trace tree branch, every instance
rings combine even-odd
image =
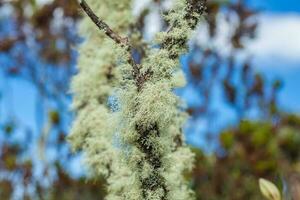
[[[81,7],[98,28],[102,31],[110,38],[116,42],[118,44],[125,48],[128,53],[129,53],[127,61],[133,68],[133,76],[136,81],[138,88],[141,88],[141,78],[139,66],[136,63],[134,59],[131,54],[132,48],[132,46],[130,45],[128,37],[122,37],[111,29],[108,24],[107,24],[97,16],[94,12],[86,2],[85,0],[80,0],[79,3]]]
[[[125,47],[128,46],[128,39],[127,37],[123,38],[115,32],[102,20],[97,16],[86,2],[85,0],[80,0],[80,5],[85,12],[95,24],[100,30],[104,32],[107,36],[113,40],[118,44]]]

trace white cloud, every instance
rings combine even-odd
[[[253,40],[245,41],[246,48],[244,53],[240,54],[242,56],[251,55],[258,60],[269,63],[274,63],[278,62],[283,63],[293,63],[293,66],[298,63],[300,68],[300,14],[262,14],[258,16],[259,25],[257,31],[257,37]],[[199,32],[195,38],[199,45],[210,47],[218,49],[221,54],[226,55],[230,52],[231,48],[229,40],[229,36],[233,30],[229,25],[223,14],[219,14],[218,18],[217,35],[213,40],[209,40],[207,27],[201,26],[199,28]]]
[[[257,38],[252,42],[248,42],[248,50],[256,57],[264,59],[269,58],[277,60],[286,60],[290,62],[300,62],[300,15],[294,14],[274,14],[270,15],[261,15],[259,19],[260,23],[257,33]]]
[[[49,3],[53,0],[38,0],[37,3],[41,5],[48,3]]]

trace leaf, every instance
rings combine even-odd
[[[261,192],[264,196],[266,199],[271,200],[281,200],[281,195],[277,187],[271,182],[265,179],[261,178],[259,180],[259,185]]]

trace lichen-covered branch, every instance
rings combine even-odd
[[[115,32],[102,20],[96,15],[86,2],[85,0],[80,0],[80,5],[85,12],[91,19],[100,30],[104,32],[107,36],[113,40],[118,44],[122,45],[123,46],[128,46],[128,38],[123,38],[120,36]]]
[[[128,51],[127,62],[132,66],[133,70],[133,75],[137,81],[137,83],[140,83],[141,82],[140,78],[141,79],[139,67],[136,63],[134,59],[131,54],[132,48],[131,43],[130,45],[128,37],[122,37],[111,29],[109,25],[107,24],[97,16],[86,2],[85,0],[80,0],[80,5],[85,12],[100,30],[101,31],[102,31],[110,38],[116,43],[121,45],[123,47]]]
[[[124,192],[128,190],[127,187],[131,188],[130,181],[130,177],[131,171],[122,162],[119,158],[121,153],[114,145],[114,138],[116,126],[114,122],[114,118],[110,110],[111,109],[107,102],[109,97],[113,92],[115,87],[119,84],[121,75],[117,68],[119,57],[123,52],[119,48],[115,41],[111,39],[91,21],[90,17],[84,17],[80,25],[80,33],[85,36],[85,41],[79,46],[78,73],[73,79],[71,89],[74,95],[72,107],[76,113],[76,117],[72,127],[70,136],[68,138],[74,150],[82,151],[86,162],[93,173],[105,177],[107,181],[107,190],[108,194],[106,199],[110,199],[114,200],[120,198]],[[108,22],[111,26],[110,30],[113,30],[121,34],[125,34],[132,20],[130,10],[131,4],[130,0],[117,1],[107,0],[86,0],[83,5],[90,5],[89,10],[94,10],[101,18]],[[110,12],[114,10],[117,12]]]
[[[179,98],[171,91],[176,87],[181,86],[184,82],[182,73],[179,67],[179,56],[187,51],[187,42],[193,29],[196,27],[204,10],[202,11],[203,2],[199,3],[192,1],[176,0],[173,8],[166,17],[172,27],[168,32],[159,33],[156,41],[162,47],[159,49],[152,49],[141,64],[141,74],[148,77],[143,82],[142,87],[128,83],[125,91],[121,92],[121,96],[123,109],[122,111],[124,142],[132,146],[132,151],[129,157],[132,169],[138,169],[137,178],[141,185],[142,194],[141,199],[153,199],[157,200],[170,199],[174,200],[178,199],[192,199],[192,193],[188,187],[182,173],[191,169],[193,159],[193,155],[190,151],[184,144],[184,140],[182,136],[182,128],[185,117],[180,108],[181,104]],[[175,164],[174,160],[178,160]]]
[[[121,37],[119,33],[124,34],[129,27],[129,23],[121,25],[118,20],[125,20],[125,16],[115,10],[130,12],[129,8],[130,0],[104,0],[100,2],[95,0],[89,0],[90,4],[82,0],[80,5],[94,23],[99,33],[95,33],[95,27],[90,35],[88,30],[83,33],[90,36],[86,46],[81,47],[79,60],[80,72],[74,79],[73,88],[75,95],[74,103],[78,113],[71,137],[73,146],[78,146],[87,153],[88,163],[108,177],[109,189],[108,199],[153,200],[186,200],[193,199],[193,193],[188,186],[183,174],[187,171],[191,170],[193,161],[193,154],[185,144],[182,129],[186,116],[180,100],[173,92],[174,88],[182,87],[185,82],[183,74],[180,68],[179,56],[187,51],[187,43],[192,32],[196,27],[204,11],[204,0],[174,0],[173,7],[165,17],[171,27],[167,32],[158,33],[155,42],[160,48],[148,49],[142,52],[144,57],[138,65],[132,57],[133,48],[128,39]],[[114,95],[118,100],[118,108],[116,112],[111,112],[106,104],[108,97]],[[91,24],[84,20],[84,24],[89,24],[87,30],[91,28]],[[99,10],[108,12],[107,16]],[[95,13],[103,15],[98,17]],[[105,40],[106,37],[113,40]]]

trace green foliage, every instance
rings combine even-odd
[[[194,186],[197,195],[197,199],[213,200],[222,199],[234,200],[245,199],[263,199],[259,191],[259,185],[257,181],[261,177],[267,178],[274,181],[278,185],[285,185],[287,194],[292,194],[296,200],[297,195],[298,181],[291,181],[295,175],[299,173],[299,154],[300,150],[299,139],[299,123],[293,123],[300,118],[295,116],[282,114],[279,120],[274,124],[270,122],[263,122],[243,121],[235,128],[223,132],[220,136],[221,149],[223,149],[221,154],[216,154],[211,156],[207,156],[197,150],[196,165],[191,178],[194,180]],[[282,178],[285,182],[281,182]]]

